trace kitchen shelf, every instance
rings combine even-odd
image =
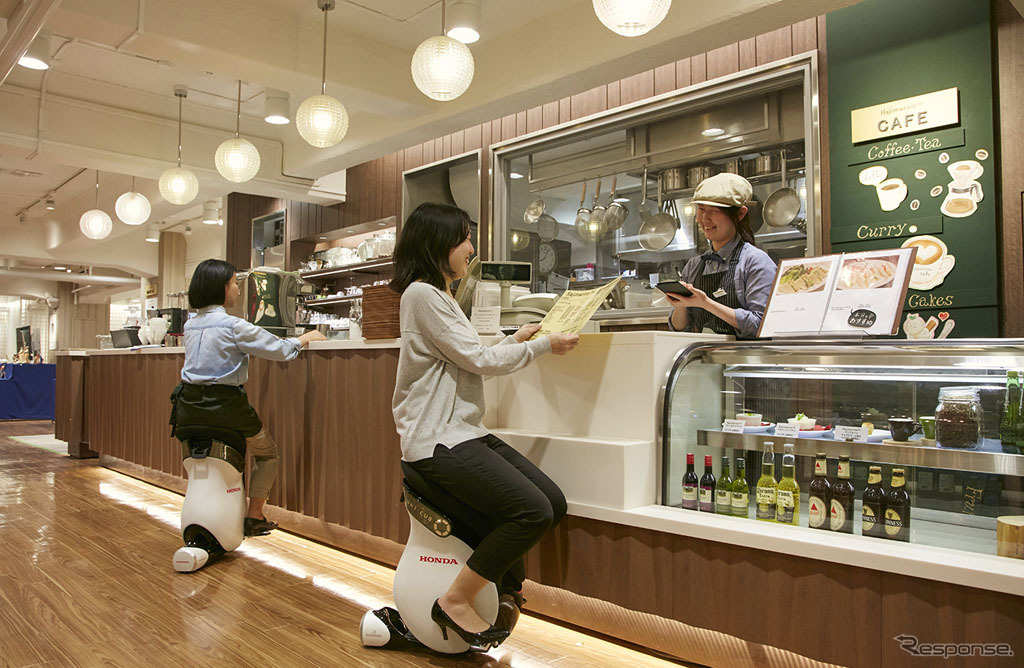
[[[775,171],[759,175],[743,177],[753,186],[776,183],[781,181],[781,171]],[[686,188],[671,190],[664,190],[663,195],[666,199],[670,197],[677,199],[692,196],[694,192],[695,188],[690,187]],[[800,166],[791,168],[787,165],[787,180],[792,177],[804,176],[805,169],[802,163]]]
[[[348,295],[340,297],[334,297],[323,299],[314,299],[305,301],[302,305],[308,308],[313,307],[327,306],[348,303],[356,299],[361,299],[363,295]]]
[[[824,452],[832,458],[847,454],[854,460],[907,466],[937,468],[1017,476],[1024,475],[1024,456],[1002,452],[999,440],[985,439],[981,448],[977,450],[961,450],[935,447],[892,445],[880,443],[849,442],[820,438],[783,438],[765,434],[739,434],[727,433],[717,430],[697,430],[697,445],[761,452],[765,441],[772,441],[777,448],[784,443],[793,443],[795,454],[813,457],[819,452]]]
[[[305,272],[300,272],[300,277],[304,280],[320,280],[337,278],[354,273],[360,273],[379,274],[382,268],[393,266],[393,261],[390,257],[386,259],[378,259],[360,263]]]

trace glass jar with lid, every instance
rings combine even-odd
[[[939,393],[939,401],[935,413],[935,430],[936,439],[938,447],[962,449],[977,449],[982,443],[983,414],[978,387],[969,386],[941,387]]]

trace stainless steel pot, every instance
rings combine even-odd
[[[742,160],[739,158],[735,158],[726,162],[723,167],[723,172],[742,175]]]
[[[663,170],[661,177],[663,189],[669,191],[680,190],[686,187],[686,172],[681,168],[671,168]]]
[[[713,168],[709,165],[698,165],[687,169],[687,179],[688,187],[695,188],[704,180],[713,175]]]
[[[754,175],[763,175],[775,172],[779,170],[779,156],[774,154],[762,155],[754,159]]]

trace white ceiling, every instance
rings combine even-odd
[[[153,220],[178,222],[197,216],[202,202],[235,190],[326,203],[332,199],[308,191],[315,180],[372,158],[468,126],[586,90],[595,85],[775,29],[856,2],[852,0],[676,0],[665,22],[646,36],[629,39],[610,33],[595,17],[590,0],[482,0],[481,40],[471,46],[477,70],[467,94],[447,104],[429,100],[414,87],[408,65],[418,43],[441,30],[438,0],[338,0],[336,11],[329,12],[327,90],[347,106],[352,120],[346,140],[329,149],[314,149],[301,140],[293,124],[275,127],[262,122],[265,87],[288,91],[293,115],[301,100],[319,91],[323,17],[313,0],[63,0],[44,26],[53,33],[51,48],[58,58],[47,74],[16,67],[0,87],[0,231],[5,239],[0,258],[20,258],[38,265],[51,261],[114,267],[142,275],[156,273],[152,244],[136,254],[124,250],[142,243],[142,231],[116,222],[112,238],[102,242],[87,241],[77,231],[78,216],[93,205],[94,169],[101,169],[101,205],[112,214],[114,198],[129,188],[132,175],[153,204]],[[237,79],[243,79],[241,133],[260,148],[263,166],[255,181],[233,186],[219,177],[212,164],[215,147],[234,132]],[[200,176],[201,194],[190,208],[174,207],[160,198],[155,180],[176,158],[178,104],[171,91],[176,83],[191,89],[183,108],[183,162]],[[20,225],[16,214],[83,169],[89,169],[59,188],[57,211],[47,213],[40,204],[27,208],[28,224]],[[10,19],[20,7],[18,0],[0,0],[0,17]],[[14,177],[13,170],[36,172],[40,176]],[[9,46],[0,36],[0,56]]]

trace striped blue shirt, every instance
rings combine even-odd
[[[227,314],[223,306],[215,305],[199,309],[197,315],[186,322],[184,329],[185,359],[181,374],[182,382],[194,384],[220,384],[238,386],[247,382],[249,355],[276,361],[287,361],[296,358],[302,346],[297,338],[279,338],[266,330],[237,317]]]

